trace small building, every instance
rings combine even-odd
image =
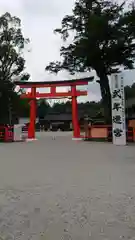
[[[72,113],[68,112],[70,113],[64,113],[60,114],[56,113],[48,114],[43,118],[39,118],[39,124],[44,130],[48,130],[49,129],[53,131],[61,130],[62,131],[68,131],[72,130]],[[83,115],[79,114],[78,119],[80,121],[82,116]]]

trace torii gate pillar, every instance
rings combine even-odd
[[[73,137],[74,139],[78,138],[76,139],[80,138],[80,128],[78,120],[78,112],[77,97],[76,90],[76,86],[72,86],[71,88],[72,96],[72,117],[73,133]]]
[[[35,131],[36,115],[36,89],[37,88],[33,87],[31,89],[31,94],[33,98],[30,100],[30,123],[28,129],[28,139],[35,139]]]

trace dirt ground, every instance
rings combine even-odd
[[[135,145],[123,147],[116,147],[109,143],[96,143],[77,141],[72,141],[70,134],[65,135],[60,133],[55,134],[49,133],[47,135],[41,134],[40,140],[27,143],[22,143],[0,144],[0,239],[7,240],[13,239],[22,240],[86,240],[90,239],[95,240],[114,240],[121,239],[128,240],[135,239]],[[57,135],[55,139],[51,135]]]

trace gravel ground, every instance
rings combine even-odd
[[[135,145],[123,147],[117,147],[107,143],[76,142],[71,140],[70,134],[64,135],[66,133],[57,133],[56,139],[52,138],[53,133],[41,134],[40,140],[34,142],[22,143],[0,144],[0,239],[7,240],[13,239],[28,240],[83,240],[91,239],[94,240],[135,239]]]

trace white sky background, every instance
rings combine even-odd
[[[49,74],[44,70],[46,65],[51,61],[58,60],[60,59],[59,54],[59,50],[62,43],[60,36],[53,33],[53,30],[61,26],[61,21],[64,16],[71,13],[74,4],[74,0],[70,0],[66,1],[62,0],[37,0],[39,1],[33,0],[0,0],[0,15],[8,11],[13,15],[18,16],[22,21],[22,27],[25,37],[29,37],[31,42],[29,46],[30,52],[25,52],[26,65],[26,69],[31,75],[31,80],[36,81],[45,81],[45,80],[49,81],[54,80],[71,79],[67,72],[61,73],[56,76],[56,75]],[[86,99],[85,97],[82,99],[89,100],[98,100],[100,96],[100,92],[98,84],[92,82],[89,86],[89,95]],[[135,71],[125,71],[125,84],[132,84],[135,80]],[[78,74],[74,77],[80,77],[80,76],[84,77],[84,74]],[[93,71],[91,75],[95,74]]]

